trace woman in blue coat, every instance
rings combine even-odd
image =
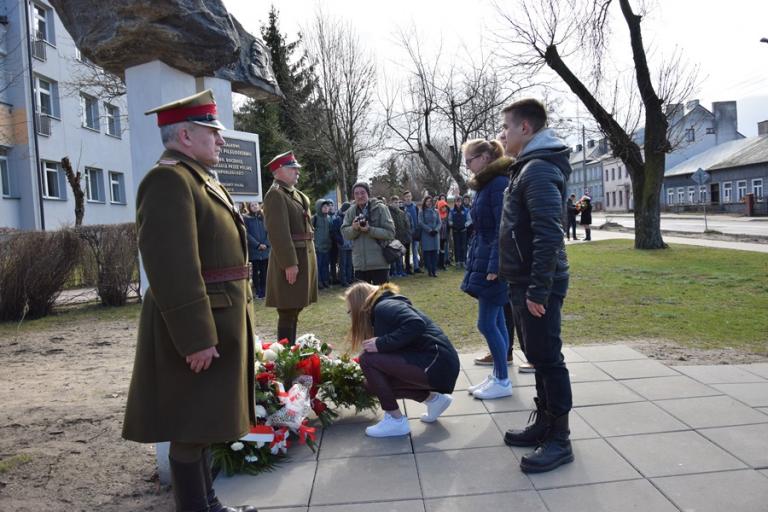
[[[379,423],[366,428],[366,435],[373,437],[384,437],[405,435],[410,432],[408,420],[399,409],[397,400],[403,398],[425,403],[428,411],[421,416],[421,421],[429,423],[436,421],[452,402],[451,394],[454,390],[460,367],[458,355],[445,334],[432,320],[412,305],[409,299],[399,294],[397,286],[389,283],[377,286],[364,282],[358,282],[346,291],[345,298],[351,323],[348,340],[354,353],[361,350],[360,365],[366,380],[366,386],[371,393],[377,396],[384,412],[384,417]]]
[[[259,203],[253,202],[248,205],[248,214],[243,217],[247,231],[249,260],[252,266],[252,285],[257,299],[263,299],[265,295],[266,278],[267,268],[270,250],[270,246],[264,221],[262,209]]]
[[[427,196],[423,199],[422,208],[418,215],[421,231],[421,247],[424,261],[430,277],[437,277],[436,272],[438,252],[440,245],[440,236],[439,232],[441,225],[440,215],[434,207],[432,197]]]
[[[498,278],[499,250],[498,234],[503,204],[504,192],[509,183],[508,169],[514,160],[503,156],[504,152],[500,142],[493,140],[475,139],[468,142],[462,147],[466,165],[473,175],[467,185],[477,192],[470,213],[473,222],[474,232],[467,254],[466,270],[461,289],[479,301],[478,329],[486,339],[493,359],[493,373],[482,382],[468,389],[478,399],[492,399],[512,395],[512,388],[507,369],[508,334],[504,314],[504,305],[508,302],[507,284]]]

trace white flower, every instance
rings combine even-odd
[[[265,442],[261,441],[257,441],[256,444],[257,448],[262,448],[265,444]]]
[[[270,347],[270,349],[265,350],[263,354],[264,360],[269,361],[275,361],[277,358],[277,352],[272,349],[272,347]]]
[[[260,405],[256,405],[255,407],[255,411],[256,417],[261,418],[265,418],[269,415],[268,414],[264,406]]]
[[[234,452],[240,451],[244,448],[244,444],[243,443],[238,441],[238,442],[233,443],[230,447],[232,451],[236,451]]]
[[[254,463],[258,461],[258,456],[254,455],[249,455],[245,456],[245,461],[249,463]]]
[[[272,351],[277,354],[278,354],[283,351],[285,347],[282,344],[278,343],[273,343],[268,350]]]

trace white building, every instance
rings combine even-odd
[[[63,157],[68,156],[73,166],[83,174],[82,183],[86,196],[84,224],[131,222],[135,215],[125,97],[109,102],[99,99],[93,89],[73,90],[74,77],[84,76],[86,68],[73,41],[50,5],[44,1],[3,0],[0,9],[0,144],[0,169],[2,173],[0,207],[0,228],[33,229],[54,229],[74,223],[74,198],[60,163]]]

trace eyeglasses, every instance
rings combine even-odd
[[[465,160],[465,164],[468,168],[469,167],[472,161],[477,158],[481,156],[481,154],[476,154],[470,158]]]

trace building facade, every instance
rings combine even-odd
[[[0,205],[0,228],[29,229],[57,229],[62,226],[74,224],[74,198],[61,165],[62,158],[68,157],[74,169],[82,173],[81,183],[86,196],[84,224],[131,222],[135,215],[125,97],[107,100],[100,96],[98,85],[90,85],[94,67],[84,60],[50,4],[44,1],[3,0],[0,22],[0,57],[3,69],[0,96],[0,169],[2,173]]]

